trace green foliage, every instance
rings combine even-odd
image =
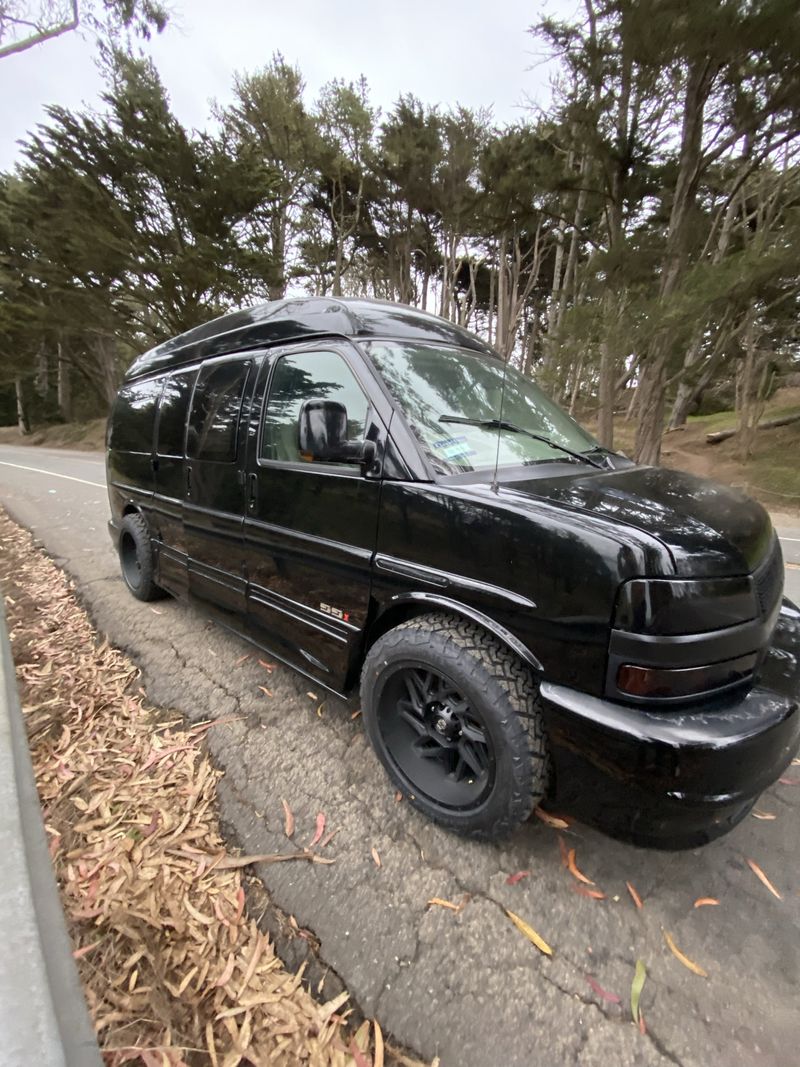
[[[567,402],[599,410],[598,424],[613,435],[613,408],[637,389],[640,453],[655,457],[666,403],[674,404],[672,424],[679,425],[712,382],[725,382],[743,404],[797,358],[800,140],[800,14],[791,0],[590,0],[571,21],[543,20],[531,30],[557,58],[556,92],[548,112],[499,128],[485,112],[433,106],[405,93],[383,117],[371,103],[366,82],[333,79],[309,105],[301,72],[277,53],[263,69],[236,76],[231,106],[215,112],[213,132],[189,131],[178,122],[154,67],[108,46],[106,91],[99,112],[50,108],[46,122],[30,135],[17,173],[0,178],[0,338],[5,382],[22,374],[28,384],[57,350],[102,406],[129,355],[238,304],[300,292],[366,294],[425,306],[486,334],[501,352]],[[157,3],[103,0],[116,25],[144,33],[161,27]]]

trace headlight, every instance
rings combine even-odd
[[[656,635],[688,635],[723,629],[757,618],[758,607],[751,577],[741,577],[698,580],[653,579],[632,579],[620,586],[613,625],[614,629],[634,633]]]
[[[758,653],[765,643],[769,622],[760,615],[754,584],[749,576],[729,578],[692,580],[676,579],[631,579],[619,588],[610,638],[606,691],[614,699],[676,703],[703,694],[720,692],[751,680],[758,661]]]

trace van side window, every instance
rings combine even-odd
[[[156,413],[156,408],[163,384],[163,377],[123,385],[119,392],[111,425],[111,434],[109,445],[111,449],[136,453],[151,454],[153,446],[153,435]]]
[[[316,351],[283,356],[278,359],[274,368],[263,424],[260,453],[262,459],[283,462],[304,462],[298,447],[299,418],[300,410],[304,402],[311,399],[334,400],[346,406],[348,418],[348,441],[362,441],[365,434],[369,403],[355,376],[338,352]]]
[[[196,376],[196,369],[191,371],[172,374],[166,379],[159,406],[156,453],[165,457],[182,457],[184,453],[184,442],[187,412],[193,384]]]
[[[236,458],[239,421],[244,388],[250,368],[250,362],[236,361],[207,367],[202,370],[194,393],[187,440],[187,455],[192,458],[218,462],[233,462]]]

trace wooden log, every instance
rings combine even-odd
[[[779,427],[800,421],[800,412],[759,423],[756,429],[758,430]],[[706,435],[706,443],[711,444],[716,444],[732,437],[738,433],[738,428],[714,432]]]

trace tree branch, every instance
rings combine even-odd
[[[79,20],[78,0],[72,0],[72,9],[73,15],[71,19],[48,29],[42,29],[27,37],[4,46],[0,46],[0,59],[11,55],[20,53],[48,40],[52,39],[74,30],[79,26]]]

